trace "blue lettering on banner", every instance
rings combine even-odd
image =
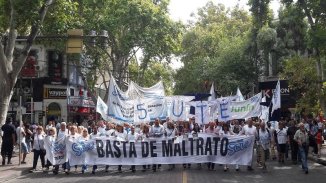
[[[173,101],[172,112],[174,116],[179,117],[183,114],[183,110],[184,106],[183,100],[181,103],[181,108],[182,106],[180,114],[175,114],[174,110],[175,106],[175,101]]]
[[[200,107],[201,111],[201,122],[203,125],[204,121],[204,107],[207,107],[207,105],[203,104],[195,107]]]
[[[144,117],[141,117],[139,114],[138,118],[142,120],[146,118],[147,116],[147,112],[145,108],[140,108],[145,104],[138,104],[137,106],[137,110],[140,111],[144,111],[145,112]]]
[[[83,152],[90,151],[88,150],[93,150],[95,146],[95,142],[94,141],[90,143],[86,143],[82,141],[81,142],[75,143],[72,144],[72,149],[73,153],[77,156],[81,156]]]
[[[120,93],[119,91],[118,93],[117,87],[115,84],[113,90],[112,95],[114,96],[118,96],[120,100],[127,100],[127,98],[123,98],[123,97]]]
[[[252,142],[252,140],[248,140],[242,139],[241,140],[233,141],[234,142],[229,142],[228,147],[228,155],[231,156],[235,154],[237,152],[244,150],[249,147],[250,147],[250,146]]]
[[[230,118],[229,117],[229,115],[225,115],[223,111],[227,111],[228,109],[227,108],[228,102],[223,102],[220,104],[221,118],[224,119]]]

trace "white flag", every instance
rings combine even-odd
[[[280,81],[278,80],[275,90],[272,97],[272,101],[271,101],[273,105],[272,108],[271,114],[273,114],[274,111],[280,108],[281,108],[281,98],[280,85]]]
[[[236,101],[244,101],[244,98],[238,86],[237,91],[236,95],[237,97]]]
[[[212,95],[208,97],[208,101],[212,101],[216,99],[214,87],[214,81],[211,86],[210,93]]]
[[[108,109],[107,105],[105,103],[101,98],[101,97],[98,96],[96,108],[96,112],[100,113],[103,119],[106,120],[108,119],[107,113]]]

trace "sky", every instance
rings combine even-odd
[[[192,20],[191,13],[196,13],[198,8],[204,7],[207,3],[207,2],[211,1],[216,5],[220,3],[225,5],[227,9],[228,8],[231,8],[239,4],[240,8],[243,8],[249,11],[249,7],[247,4],[248,0],[170,0],[169,9],[170,16],[173,20],[177,21],[181,21],[186,24],[188,20]],[[280,5],[280,0],[272,0],[270,5],[273,10],[273,11],[276,16]],[[184,65],[179,61],[179,58],[174,58],[170,66],[174,69],[178,69]]]
[[[190,18],[191,13],[196,13],[197,9],[202,7],[206,5],[208,1],[212,1],[216,5],[220,3],[225,5],[228,9],[229,6],[230,8],[235,6],[239,3],[240,8],[243,8],[249,11],[249,7],[247,5],[248,0],[170,0],[169,8],[169,12],[172,19],[177,21],[180,20],[184,23],[187,23],[187,20],[191,20],[191,16]],[[272,0],[271,3],[271,7],[273,10],[275,14],[279,8],[279,1],[281,0]]]

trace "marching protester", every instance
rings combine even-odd
[[[100,133],[98,132],[98,128],[94,123],[92,126],[92,133],[90,135],[90,139],[94,140],[100,137]],[[92,174],[95,174],[97,170],[98,166],[97,168],[97,165],[94,164],[92,170]]]
[[[127,135],[127,141],[130,142],[135,142],[133,143],[137,142],[137,141],[139,137],[139,135],[136,131],[135,133],[135,128],[134,126],[130,126],[130,131]],[[131,167],[130,169],[133,173],[137,170],[135,169],[136,167],[135,165],[131,165]]]
[[[44,144],[49,146],[51,150],[52,148],[53,150],[53,146],[56,140],[56,128],[52,127],[48,129],[48,133],[45,137],[44,140]],[[46,166],[46,171],[48,171],[50,166],[51,166],[51,163],[48,158],[46,158],[46,163],[45,168]],[[53,173],[56,175],[57,173],[58,175],[58,171],[59,165],[54,165]],[[48,153],[49,154],[52,152],[48,152],[46,155],[46,157],[48,157]]]
[[[198,139],[198,136],[201,131],[201,129],[198,123],[194,123],[193,126],[192,132],[191,133],[194,140]],[[201,169],[201,163],[197,163],[198,170],[199,169]]]
[[[48,130],[53,127],[54,127],[54,120],[49,120],[47,126],[46,124],[45,133],[48,134]]]
[[[230,131],[230,128],[228,124],[226,123],[224,123],[222,127],[222,130],[220,130],[219,135],[221,138],[226,137],[228,137],[234,135],[233,132]],[[229,169],[228,165],[226,163],[224,166],[224,172],[228,171]]]
[[[74,125],[70,127],[70,134],[66,137],[65,141],[68,142],[68,141],[72,142],[76,142],[80,136],[77,132],[77,126]],[[70,172],[70,168],[69,157],[67,157],[67,160],[65,169],[65,173],[68,175]],[[74,168],[77,169],[77,167]]]
[[[126,142],[127,140],[127,134],[124,130],[124,126],[123,128],[122,124],[117,124],[116,129],[115,136],[116,134],[116,140],[120,142]],[[122,172],[121,167],[122,169],[122,165],[118,165],[118,172],[120,173]]]
[[[67,124],[65,122],[61,122],[60,125],[60,127],[58,131],[58,136],[57,134],[58,139],[65,138],[68,134]]]
[[[269,131],[271,135],[270,151],[270,153],[269,153],[272,160],[276,160],[277,159],[276,156],[276,150],[275,152],[276,143],[277,139],[276,141],[275,130],[276,129],[272,126],[270,121],[268,122],[267,123],[267,127],[266,127]]]
[[[7,164],[12,164],[11,161],[14,145],[15,143],[16,145],[15,138],[15,126],[13,125],[11,120],[7,120],[5,124],[1,127],[1,129],[3,132],[1,148],[2,164],[3,165],[5,165],[6,156],[8,157]]]
[[[21,123],[21,127],[20,125],[16,130],[17,137],[18,139],[18,143],[21,147],[21,153],[20,155],[22,158],[21,164],[26,164],[25,159],[26,159],[27,151],[27,147],[25,139],[26,133],[24,129],[24,125],[22,121]]]
[[[219,133],[219,131],[217,131],[215,127],[215,123],[213,122],[209,122],[208,126],[205,130],[205,133],[215,135]],[[215,164],[211,162],[208,162],[207,165],[209,170],[214,170],[215,166]]]
[[[260,127],[260,122],[254,122],[254,126],[256,127],[257,133],[255,147],[253,148],[256,148],[256,153],[257,159],[256,157],[257,167],[262,167],[261,162],[261,155],[260,150],[261,146],[259,146],[259,139],[258,141],[259,137],[258,134]]]
[[[267,169],[266,165],[265,161],[266,162],[269,152],[270,143],[271,139],[271,136],[269,131],[266,127],[264,122],[262,122],[261,124],[260,122],[260,127],[258,131],[258,145],[260,150],[259,153],[261,156],[260,162],[263,168],[263,170],[265,170]]]
[[[146,124],[143,124],[141,133],[140,134],[139,139],[142,141],[148,141],[150,136],[150,129],[149,131],[150,126]],[[145,172],[147,168],[148,170],[150,167],[150,165],[143,165],[143,170],[141,171]],[[155,170],[156,172],[156,169]]]
[[[24,126],[24,130],[26,134],[25,139],[27,147],[27,154],[31,152],[33,147],[33,132],[30,130],[31,128],[29,124],[25,124]]]
[[[89,136],[87,128],[83,128],[82,134],[79,139],[81,141],[87,142],[90,138],[90,136]],[[80,157],[84,159],[82,167],[82,174],[86,173],[84,172],[87,171],[87,165],[85,161],[85,156],[82,156],[84,157]]]
[[[46,151],[44,146],[44,142],[45,134],[43,131],[43,127],[42,126],[38,126],[36,129],[37,131],[35,135],[34,134],[34,138],[33,153],[34,153],[33,160],[33,166],[31,171],[29,172],[34,172],[36,171],[37,161],[38,163],[38,158],[40,158],[42,166],[42,169],[46,168],[45,167],[45,159]],[[50,128],[49,131],[51,130]]]
[[[250,117],[247,121],[247,123],[244,127],[243,125],[242,131],[238,134],[241,135],[243,135],[254,136],[256,140],[257,135],[257,131],[255,126],[253,125],[253,121]],[[251,165],[247,166],[247,170],[251,171],[253,170],[252,166],[252,162],[251,161]],[[254,148],[251,150],[254,151]],[[254,153],[253,154],[254,156]],[[253,161],[253,158],[252,159]]]
[[[151,131],[151,135],[155,138],[161,138],[163,136],[164,132],[164,128],[160,123],[160,119],[158,118],[156,118],[153,125],[152,124]],[[153,172],[156,172],[156,164],[153,164],[152,167]],[[158,168],[159,170],[161,166],[161,165],[159,163]]]
[[[106,126],[105,132],[103,133],[101,133],[101,135],[105,134],[105,136],[109,138],[111,140],[115,140],[116,138],[116,126],[112,123],[107,123]],[[104,126],[103,120],[100,124],[101,126],[98,128],[101,129],[101,131]],[[106,165],[105,168],[105,172],[108,172],[109,166],[110,165]]]
[[[294,136],[296,132],[298,129],[293,120],[292,119],[289,123],[290,126],[288,128],[287,133],[289,141],[291,152],[291,159],[293,164],[297,164],[298,156],[298,145],[296,141],[294,140]]]
[[[185,121],[184,123],[183,121],[183,127],[181,132],[179,132],[179,135],[183,137],[183,140],[188,140],[188,137],[191,132],[192,131],[191,126],[189,122]],[[183,167],[184,169],[188,167],[189,169],[191,166],[191,164],[183,164]]]
[[[294,140],[298,143],[300,156],[301,157],[302,169],[306,172],[304,173],[308,174],[308,168],[307,159],[309,147],[309,136],[307,132],[306,131],[305,127],[303,123],[300,123],[299,126],[300,129],[297,130],[294,136]]]
[[[279,130],[278,128],[275,132],[277,137],[278,150],[278,154],[279,160],[277,160],[281,163],[284,163],[285,161],[285,159],[286,147],[288,143],[287,128],[286,130],[284,122],[280,122],[279,125]]]
[[[166,127],[164,131],[164,136],[169,140],[175,141],[174,140],[177,134],[177,130],[175,128],[174,124],[172,122],[168,121],[166,123]],[[175,168],[175,164],[169,164],[169,169],[167,170],[171,170]]]

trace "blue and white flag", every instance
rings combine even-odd
[[[238,101],[244,101],[244,98],[238,86],[236,94],[237,98],[236,101],[240,102]]]
[[[271,113],[272,115],[274,111],[281,108],[281,96],[280,85],[280,81],[278,80],[276,87],[273,93],[272,100],[273,101],[271,101],[273,105],[272,108]]]
[[[100,113],[102,117],[104,120],[108,120],[108,116],[107,114],[108,108],[106,104],[101,98],[101,97],[98,96],[96,108],[96,112]]]

